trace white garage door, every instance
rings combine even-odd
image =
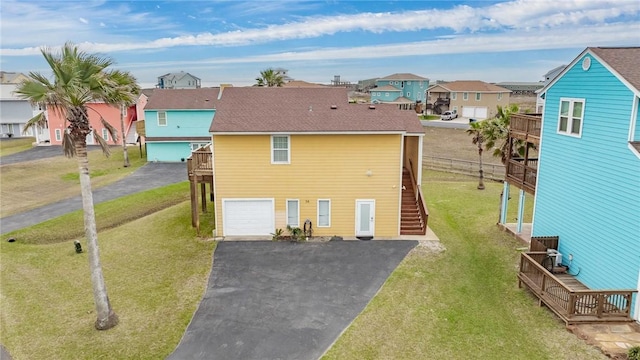
[[[268,235],[274,232],[274,210],[273,199],[223,199],[223,224],[224,236],[239,236],[248,235],[252,236],[261,235]]]
[[[488,114],[487,107],[476,107],[466,106],[463,108],[462,117],[481,119],[486,119]]]

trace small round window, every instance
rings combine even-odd
[[[587,56],[583,59],[582,64],[582,69],[585,71],[589,70],[591,63],[591,58],[588,56]]]

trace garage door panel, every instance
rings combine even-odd
[[[270,235],[274,230],[274,212],[273,199],[223,199],[224,236],[249,236]]]
[[[486,119],[488,114],[488,109],[487,107],[483,107],[465,106],[462,111],[462,116],[467,118]]]

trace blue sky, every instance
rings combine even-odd
[[[153,87],[159,76],[168,72],[187,71],[201,78],[204,86],[216,86],[223,82],[243,86],[253,84],[260,71],[270,67],[284,67],[294,79],[328,84],[336,74],[344,81],[355,81],[407,72],[436,80],[481,80],[489,82],[516,81],[539,81],[547,71],[559,65],[568,63],[587,46],[640,46],[640,0],[604,0],[420,1],[93,1],[29,1],[1,0],[0,5],[0,68],[5,71],[50,73],[40,53],[42,47],[57,47],[70,40],[86,51],[102,53],[115,59],[117,68],[131,71],[143,87]]]

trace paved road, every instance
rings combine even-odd
[[[186,163],[148,163],[127,177],[109,185],[93,190],[94,204],[114,199],[143,191],[160,187],[187,180]],[[74,211],[82,209],[82,203],[80,195],[41,207],[26,212],[5,217],[0,219],[0,234],[5,234],[12,231],[37,224]]]
[[[469,124],[468,119],[464,118],[458,118],[453,120],[448,121],[436,120],[421,120],[422,125],[429,127],[452,128],[465,129],[469,128]]]
[[[298,243],[280,242],[220,242],[215,251],[212,270],[206,292],[178,347],[167,359],[223,359],[227,360],[274,359],[316,360],[326,351],[375,295],[390,274],[417,242],[395,240],[391,241],[346,241]]]
[[[64,154],[61,146],[55,145],[49,146],[37,146],[27,150],[9,155],[4,156],[0,157],[0,165],[5,165],[48,158],[58,156],[63,156]],[[95,146],[88,146],[88,151],[95,151],[101,148],[97,145]]]

